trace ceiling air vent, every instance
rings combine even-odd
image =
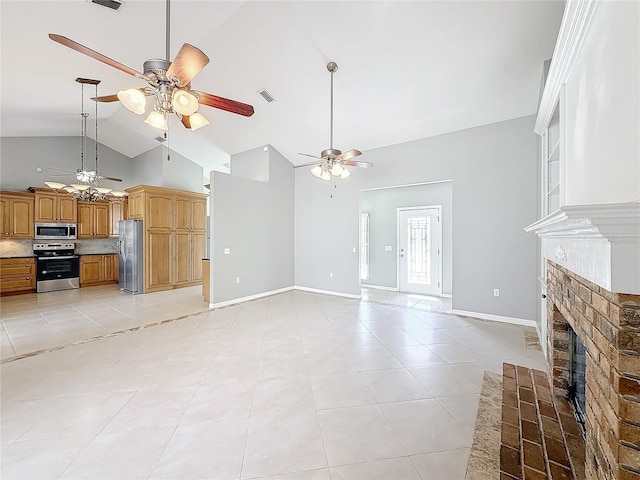
[[[155,140],[161,143],[166,141],[166,139],[160,136],[156,137],[155,136]]]
[[[122,2],[117,0],[90,0],[90,3],[92,3],[106,7],[116,11],[122,6]]]
[[[271,103],[275,101],[275,98],[265,89],[263,89],[257,92],[261,95],[267,103]]]

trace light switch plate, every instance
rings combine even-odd
[[[230,253],[230,248],[224,248],[224,253],[225,255],[229,255]]]
[[[394,250],[392,248],[392,246],[388,245],[386,246],[385,247],[385,251],[390,251]]]

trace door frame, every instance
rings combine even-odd
[[[438,222],[438,232],[437,236],[438,246],[438,281],[437,296],[442,297],[443,268],[442,261],[443,257],[442,252],[442,205],[432,205],[428,206],[422,206],[400,207],[397,208],[396,217],[396,287],[398,292],[401,292],[400,285],[400,261],[399,257],[400,239],[400,212],[405,211],[431,209],[437,210]]]

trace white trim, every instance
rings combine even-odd
[[[390,287],[361,283],[361,287],[387,291],[398,292],[398,288],[396,287]]]
[[[257,294],[238,298],[226,301],[215,303],[210,303],[208,308],[219,308],[253,300],[274,295],[287,292],[292,290],[297,287],[289,286],[291,287],[287,287],[275,290],[264,292]]]
[[[446,183],[452,182],[451,178],[446,180],[432,181],[427,182],[423,182],[408,184],[395,185],[380,187],[368,188],[360,190],[361,192],[370,191],[389,189],[418,186]]]
[[[306,291],[304,292],[323,294],[344,297],[354,299],[361,299],[361,295],[347,294],[347,293],[332,291],[325,290],[312,288],[299,286],[295,286],[293,287],[295,290]]]
[[[441,292],[440,297],[447,298],[451,299],[452,298],[452,294],[442,293]]]
[[[565,9],[560,29],[539,108],[534,130],[542,136],[549,123],[558,100],[561,88],[567,81],[585,39],[590,21],[598,0],[572,0],[565,3]]]
[[[538,324],[534,320],[530,320],[489,314],[452,309],[451,314],[466,316],[480,319],[500,322],[525,326],[534,327]]]

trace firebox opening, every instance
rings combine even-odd
[[[567,395],[567,399],[573,406],[575,416],[584,438],[586,438],[586,349],[584,345],[573,329],[570,328],[570,359],[569,386]]]

